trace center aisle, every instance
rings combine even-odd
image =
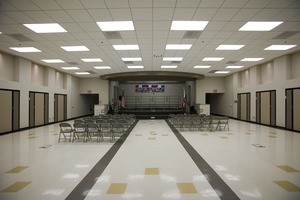
[[[143,200],[176,199],[184,199],[188,200],[197,199],[219,199],[218,195],[206,180],[202,173],[199,170],[167,124],[164,120],[140,120],[134,128],[122,146],[89,192],[85,199],[89,200],[92,199],[139,199]]]

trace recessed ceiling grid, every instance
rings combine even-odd
[[[300,3],[296,0],[268,0],[264,1],[236,0],[172,0],[165,1],[155,0],[63,0],[57,1],[51,0],[47,1],[31,0],[1,0],[0,10],[0,51],[30,59],[37,63],[49,66],[62,71],[61,67],[70,66],[70,62],[77,62],[81,71],[93,71],[97,73],[91,77],[112,73],[142,70],[165,70],[160,68],[161,65],[168,65],[172,62],[162,61],[163,57],[183,57],[177,68],[166,70],[198,73],[211,76],[216,75],[207,73],[212,70],[224,70],[228,62],[237,61],[234,65],[244,65],[243,69],[231,69],[231,73],[238,71],[257,64],[263,63],[276,57],[299,50],[300,32]],[[133,21],[135,31],[120,31],[121,39],[107,39],[96,23],[100,21]],[[177,20],[210,21],[197,39],[183,37],[187,31],[176,31],[170,30],[172,22]],[[237,30],[248,21],[284,21],[281,25],[268,32],[246,32]],[[31,23],[57,23],[67,30],[67,33],[53,33],[37,34],[22,25]],[[143,65],[145,69],[127,69],[126,64],[120,59],[123,57],[142,57],[142,61],[134,62],[134,65]],[[299,45],[287,51],[267,51],[263,49],[273,44],[292,44]],[[138,44],[140,48],[134,51],[117,51],[111,46],[115,44]],[[85,45],[90,51],[85,52],[67,52],[59,47],[68,45]],[[31,46],[43,51],[38,53],[20,53],[8,48],[19,46]],[[222,44],[240,44],[245,46],[237,51],[220,51],[215,49]],[[165,50],[166,44],[192,44],[192,48],[188,50]],[[204,57],[213,56],[225,57],[222,61],[216,62],[201,61]],[[65,60],[63,64],[45,64],[41,59],[55,59],[53,58]],[[103,63],[84,63],[80,58],[101,58]],[[263,57],[263,60],[255,62],[240,62],[244,57]],[[8,36],[8,34],[19,34],[20,38],[28,38],[34,41],[21,41]],[[289,38],[275,38],[287,31],[295,32]],[[93,68],[93,66],[110,66],[112,69],[98,70]],[[198,69],[193,67],[197,65],[212,65],[207,69]],[[74,71],[66,71],[74,75]]]

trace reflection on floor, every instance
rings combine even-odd
[[[300,200],[300,134],[292,132],[230,119],[230,131],[181,131],[180,133],[183,137],[209,165],[240,199]],[[222,199],[222,191],[212,187],[209,183],[210,177],[199,170],[194,161],[164,120],[140,120],[134,128],[103,172],[100,177],[94,177],[94,185],[83,193],[85,199],[128,199],[155,200],[164,199]],[[115,143],[108,141],[98,143],[94,141],[83,143],[79,141],[72,143],[65,141],[57,144],[59,129],[58,124],[55,124],[10,134],[0,136],[0,199],[11,200],[54,199],[65,199],[80,182],[93,168]]]

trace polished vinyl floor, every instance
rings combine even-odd
[[[178,131],[164,120],[139,120],[130,132],[114,143],[107,138],[102,142],[91,141],[87,143],[79,141],[72,143],[65,141],[58,143],[59,124],[49,125],[33,129],[0,136],[0,200],[81,199],[91,200],[96,199],[114,200],[121,199],[155,200],[168,199],[182,199],[186,200],[201,199],[237,199],[300,200],[300,133],[288,131],[229,119],[230,131]]]

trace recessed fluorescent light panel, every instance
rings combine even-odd
[[[60,59],[44,59],[41,61],[48,63],[63,63],[66,62]]]
[[[143,66],[127,66],[127,68],[132,69],[141,69],[145,67]]]
[[[140,57],[128,57],[124,58],[120,58],[124,61],[142,61],[142,58]]]
[[[99,58],[84,58],[80,60],[84,61],[82,62],[104,62]]]
[[[172,21],[171,30],[188,31],[200,31],[204,30],[204,29],[208,23],[208,21]]]
[[[77,67],[61,67],[62,69],[67,70],[79,70],[79,68]]]
[[[297,46],[298,45],[272,45],[268,47],[263,50],[287,50]]]
[[[246,45],[220,45],[215,49],[218,50],[238,50],[245,46]]]
[[[204,57],[202,61],[220,61],[224,59],[223,57],[205,57],[205,59]]]
[[[167,50],[188,50],[190,49],[192,45],[190,44],[167,44],[166,47]]]
[[[26,27],[37,33],[52,33],[67,32],[63,27],[56,23],[41,23],[37,24],[22,24]]]
[[[182,61],[183,59],[183,57],[163,57],[163,61]]]
[[[172,69],[177,68],[177,66],[173,66],[163,65],[165,66],[161,66],[161,68],[167,68]]]
[[[209,65],[196,65],[198,66],[194,66],[194,68],[204,69],[212,67]]]
[[[217,71],[214,73],[221,74],[225,74],[231,72],[229,71]]]
[[[14,50],[14,51],[26,53],[31,52],[40,52],[42,51],[34,47],[10,47],[10,49]]]
[[[85,46],[62,46],[60,47],[66,51],[70,52],[83,51],[89,51],[89,49]]]
[[[238,69],[244,67],[242,66],[228,66],[225,68],[231,69],[229,68],[234,69]]]
[[[87,75],[91,73],[87,72],[75,72],[75,74],[82,75]]]
[[[139,46],[137,45],[113,45],[113,48],[116,50],[139,50]]]
[[[245,58],[240,61],[244,61],[253,62],[262,60],[265,58]]]
[[[281,21],[275,21],[271,22],[265,21],[249,21],[240,28],[239,31],[269,31],[273,29],[284,22]]]
[[[0,32],[1,35],[3,33],[1,32]]]
[[[129,31],[134,30],[134,26],[132,21],[108,21],[104,22],[97,22],[97,24],[102,31]]]
[[[94,66],[95,69],[111,69],[111,67],[109,66]]]

